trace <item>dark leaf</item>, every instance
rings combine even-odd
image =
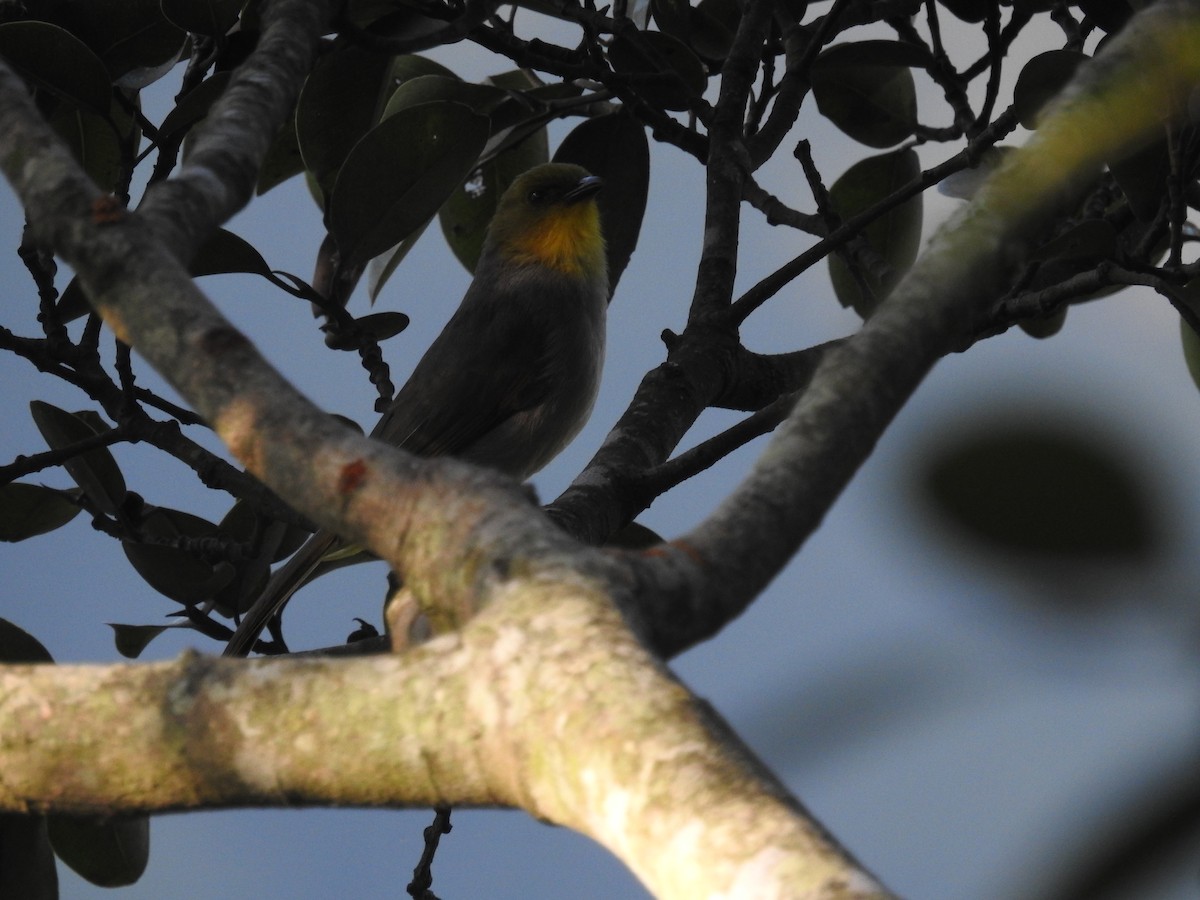
[[[0,662],[12,664],[46,663],[53,662],[50,652],[32,635],[7,620],[0,618]]]
[[[1156,219],[1159,209],[1167,194],[1167,181],[1172,170],[1166,139],[1164,138],[1134,151],[1121,159],[1112,161],[1109,168],[1125,195],[1135,215],[1143,222],[1151,222]]]
[[[383,121],[355,145],[339,174],[329,205],[329,224],[345,266],[358,265],[389,249],[427,222],[469,174],[486,142],[489,130],[489,120],[459,103],[435,103],[404,109]]]
[[[67,471],[97,508],[109,515],[115,514],[126,497],[125,482],[114,458],[107,448],[99,447],[75,456],[63,464]],[[59,450],[70,447],[85,439],[95,436],[98,432],[82,415],[68,412],[41,401],[32,401],[30,405],[32,417],[50,448]]]
[[[1014,107],[1023,126],[1030,129],[1036,128],[1039,116],[1046,103],[1059,94],[1073,76],[1080,63],[1088,58],[1084,53],[1071,50],[1053,50],[1035,56],[1024,65],[1014,88]]]
[[[863,267],[862,275],[870,293],[865,294],[842,258],[836,255],[829,256],[831,279],[839,301],[866,318],[880,301],[887,296],[915,261],[920,244],[923,213],[921,194],[917,195],[876,219],[863,230],[869,249],[881,259],[884,268]],[[830,189],[831,204],[840,217],[846,219],[873,206],[919,175],[920,163],[915,151],[905,150],[864,159],[852,166]]]
[[[385,98],[390,90],[388,75],[392,67],[391,57],[354,46],[347,46],[322,56],[306,81],[298,102],[296,116],[297,143],[306,168],[327,198],[331,192],[339,170],[353,147],[376,123]]]
[[[161,8],[167,19],[184,31],[211,36],[222,36],[235,24],[245,0],[161,0]]]
[[[13,542],[19,541],[55,530],[71,521],[80,511],[79,506],[73,502],[71,492],[49,488],[41,485],[14,482],[0,485],[0,541]]]
[[[651,103],[673,110],[686,110],[693,99],[702,94],[707,84],[707,78],[703,63],[684,42],[661,32],[623,32],[614,38],[609,49],[609,61],[616,72],[637,77],[634,84],[638,93]]]
[[[189,272],[195,277],[216,274],[240,273],[255,274],[270,278],[272,273],[268,265],[255,248],[241,237],[224,229],[216,229],[204,243],[189,264]]]
[[[223,71],[214,74],[196,86],[178,101],[176,105],[163,120],[160,126],[160,132],[165,136],[175,137],[180,133],[189,129],[199,121],[206,117],[213,103],[220,97],[228,83],[231,73]]]
[[[93,817],[56,815],[47,817],[49,838],[57,856],[81,877],[101,887],[120,887],[135,883],[144,872],[148,862],[150,838],[148,817],[143,815],[120,817]]]
[[[122,656],[132,659],[138,658],[151,641],[164,632],[170,630],[172,626],[132,625],[108,623],[114,632],[115,645],[117,650]]]
[[[457,258],[468,270],[473,272],[481,251],[484,238],[500,197],[516,177],[530,168],[548,160],[548,141],[545,129],[541,128],[532,135],[484,163],[467,181],[456,189],[439,211],[439,220],[445,239]]]
[[[59,894],[55,861],[48,837],[45,817],[36,815],[0,814],[0,897],[24,900],[58,900]]]
[[[18,21],[0,25],[0,56],[26,79],[38,87],[70,100],[76,106],[102,116],[108,114],[111,101],[111,84],[108,71],[100,59],[79,39],[64,29],[46,22],[34,21]]]
[[[630,115],[618,112],[585,120],[565,138],[555,154],[555,161],[577,163],[605,180],[605,186],[597,196],[607,248],[610,292],[614,291],[637,245],[647,202],[650,170],[649,149],[644,127]]]
[[[410,320],[406,314],[398,312],[382,312],[361,317],[355,320],[353,334],[331,333],[326,334],[325,343],[330,349],[341,350],[356,350],[360,344],[354,338],[358,335],[363,335],[378,343],[393,337],[403,331],[408,325]]]
[[[864,41],[833,46],[823,51],[814,64],[811,73],[812,89],[819,111],[847,135],[871,147],[892,147],[912,135],[916,122],[916,93],[911,67],[928,65],[929,59],[925,52],[908,44],[888,41]]]

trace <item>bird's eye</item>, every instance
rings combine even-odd
[[[527,198],[532,204],[540,204],[546,201],[549,197],[549,190],[539,188],[535,188],[528,191]]]

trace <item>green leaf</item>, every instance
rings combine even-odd
[[[0,618],[0,662],[11,664],[45,663],[54,662],[50,652],[32,635],[7,620]]]
[[[126,496],[126,485],[115,460],[107,448],[98,447],[77,455],[63,464],[66,470],[100,511],[111,516],[117,512]],[[95,436],[98,432],[80,413],[71,413],[41,401],[32,401],[29,406],[35,423],[50,448],[58,450],[69,448],[81,441]]]
[[[329,202],[329,224],[345,266],[359,265],[399,243],[429,220],[474,167],[487,139],[490,126],[487,118],[458,103],[435,103],[404,109],[379,124],[354,146],[339,174]]]
[[[123,656],[130,659],[137,659],[152,640],[173,627],[166,625],[132,625],[112,623],[108,623],[114,632],[115,645],[118,652]]]
[[[1052,50],[1033,57],[1024,65],[1014,87],[1014,106],[1021,124],[1026,128],[1036,129],[1041,111],[1047,103],[1059,94],[1073,76],[1080,63],[1088,58],[1085,54],[1072,50]]]
[[[120,817],[93,817],[55,815],[46,817],[50,841],[58,858],[87,881],[102,887],[120,887],[135,883],[144,872],[148,862],[150,838],[148,817],[143,815]]]
[[[606,244],[610,294],[614,291],[637,245],[647,202],[650,170],[649,146],[644,127],[631,115],[619,112],[587,119],[569,133],[555,153],[554,161],[576,163],[606,181],[597,197]]]
[[[386,55],[348,45],[322,56],[305,82],[297,105],[296,118],[297,143],[306,169],[314,177],[326,198],[331,193],[339,171],[353,147],[376,123],[385,97],[391,88],[388,76],[393,66],[393,60]]]
[[[500,197],[516,177],[533,166],[546,162],[549,158],[547,132],[542,128],[526,139],[487,161],[453,192],[439,212],[439,220],[445,239],[457,258],[472,273],[480,255],[485,235]]]
[[[109,73],[102,62],[87,45],[63,28],[42,21],[17,21],[0,25],[0,56],[21,75],[38,87],[70,100],[75,105],[98,115],[108,115],[111,100],[111,85]]]
[[[836,254],[829,257],[831,279],[839,302],[866,318],[891,291],[915,261],[920,244],[922,223],[922,195],[918,195],[874,220],[863,232],[867,245],[882,261],[882,270],[871,266],[860,273],[869,291],[865,294],[843,259]],[[920,163],[916,153],[910,149],[864,159],[852,166],[830,189],[831,204],[838,215],[845,220],[873,206],[920,175]]]
[[[15,542],[52,531],[68,523],[79,513],[80,507],[72,501],[72,492],[53,489],[41,485],[13,482],[0,486],[0,541]]]
[[[908,44],[889,41],[862,41],[834,46],[823,51],[813,65],[811,72],[812,91],[819,111],[847,135],[866,145],[879,148],[893,146],[911,136],[917,123],[916,91],[911,68],[928,65],[929,57],[925,52]]]
[[[650,103],[672,110],[686,110],[694,99],[702,95],[707,85],[707,76],[703,63],[683,41],[661,32],[622,32],[613,39],[609,49],[609,62],[617,73],[635,76],[634,89]]]
[[[1051,559],[1145,559],[1159,547],[1160,537],[1146,489],[1137,474],[1137,469],[1094,436],[1072,431],[1059,424],[1031,421],[990,425],[944,449],[929,463],[923,481],[935,509],[958,529],[999,555],[1017,553]]]
[[[226,34],[238,19],[244,0],[161,0],[162,11],[167,19],[184,31],[216,37]]]
[[[464,105],[477,112],[485,115],[509,98],[509,92],[494,86],[464,82],[454,76],[431,74],[418,76],[407,80],[394,91],[385,106],[381,117],[384,121],[402,110],[429,103],[454,102]]]

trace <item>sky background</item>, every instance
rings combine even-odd
[[[1131,290],[1072,311],[1061,335],[1038,342],[1015,330],[940,362],[815,535],[757,603],[716,638],[673,662],[681,679],[713,704],[828,828],[897,893],[923,900],[1037,898],[1077,855],[1195,767],[1199,689],[1196,614],[1200,401],[1180,354],[1178,318],[1163,299]],[[920,489],[923,468],[946,442],[1007,415],[1072,427],[1126,463],[1143,481],[1166,539],[1156,560],[1054,569],[1013,563],[969,542],[933,514]],[[150,868],[140,883],[113,896],[60,868],[63,898],[403,897],[429,811],[224,811],[154,819]],[[692,290],[703,221],[703,170],[675,149],[655,146],[642,240],[611,306],[606,373],[595,415],[576,442],[533,481],[543,499],[556,496],[594,453],[646,371],[663,360],[662,329],[682,330]],[[80,517],[59,532],[17,545],[0,545],[0,614],[39,637],[59,662],[118,660],[106,622],[157,623],[173,606],[137,578],[117,547]],[[515,812],[458,810],[436,859],[434,891],[443,898],[638,898],[646,894],[623,867],[588,840]],[[200,283],[222,309],[314,402],[370,425],[373,394],[353,354],[329,354],[306,309],[257,278],[218,275]],[[384,348],[397,384],[448,318],[469,280],[432,227],[382,295],[378,308],[404,310],[414,324]],[[789,351],[853,332],[859,319],[837,306],[823,264],[799,278],[746,324],[745,344],[761,352]],[[298,178],[254,202],[228,226],[255,244],[272,266],[308,278],[321,235],[319,214]],[[292,646],[321,645],[349,631],[355,614],[377,621],[384,573],[378,564],[337,572],[301,593],[288,611]],[[70,409],[91,408],[86,397],[9,356],[0,356],[6,427],[0,435],[0,462],[44,448],[26,408],[36,398]],[[116,453],[130,486],[151,501],[219,519],[229,500],[197,486],[183,467],[144,447],[120,447]],[[693,526],[734,485],[763,447],[761,439],[656,502],[639,520],[669,538]],[[809,245],[802,235],[766,225],[747,207],[738,284],[743,290]],[[812,139],[816,162],[830,182],[866,151],[821,122],[809,102],[793,137]],[[20,334],[36,334],[36,294],[13,251],[0,272],[6,302],[0,323]],[[1200,889],[1200,837],[1171,858],[1159,881],[1127,896],[1194,898]],[[812,209],[807,187],[786,146],[764,176],[770,189],[802,210]],[[467,78],[505,69],[465,44],[437,56]],[[219,646],[182,631],[152,643],[146,659],[171,658],[187,646],[217,653]],[[0,244],[16,250],[23,218],[11,194],[0,194]],[[948,116],[937,90],[924,84],[921,121],[942,125]],[[688,447],[739,417],[710,411],[684,442]],[[931,231],[957,202],[929,194],[925,230]],[[30,480],[67,487],[65,472],[52,470]],[[954,152],[933,147],[922,159],[932,165]],[[561,124],[551,131],[552,149],[567,131]],[[1051,46],[1026,41],[1017,55]],[[139,378],[158,383],[144,364]]]

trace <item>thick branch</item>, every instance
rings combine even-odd
[[[406,655],[344,660],[225,661],[191,655],[172,663],[129,667],[12,667],[0,670],[0,810],[71,812],[159,811],[239,806],[356,805],[366,806],[509,805],[588,834],[619,856],[659,898],[718,896],[866,898],[886,893],[824,834],[778,781],[761,769],[713,712],[674,680],[632,636],[601,590],[568,570],[521,588],[454,636],[438,639]]]

